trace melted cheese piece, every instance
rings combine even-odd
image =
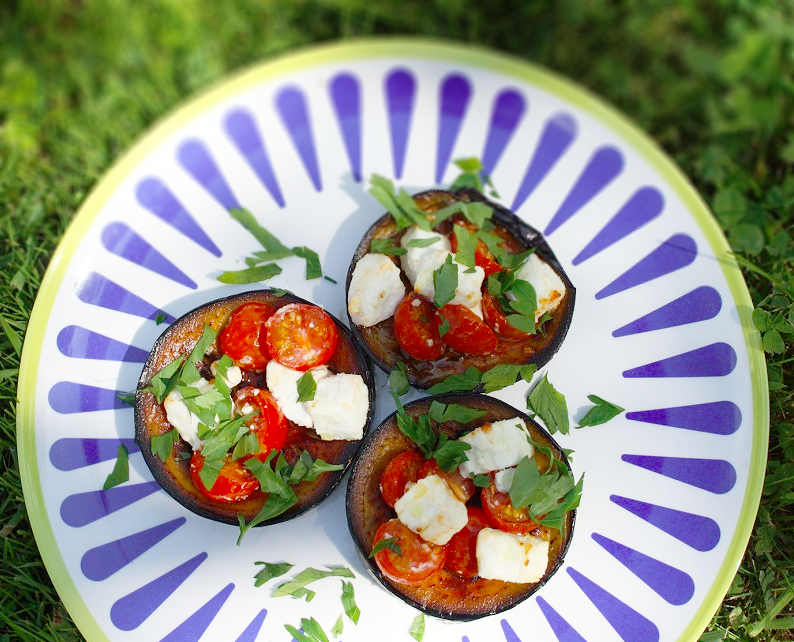
[[[279,364],[275,359],[271,359],[266,366],[266,377],[267,387],[276,399],[279,407],[286,417],[298,425],[309,428],[313,426],[313,420],[306,407],[306,402],[298,402],[297,382],[306,372],[291,369]],[[320,366],[310,370],[316,383],[323,378],[329,376],[331,371],[325,366]]]
[[[482,295],[481,290],[485,275],[483,268],[476,266],[469,272],[470,268],[456,262],[453,255],[448,251],[430,247],[422,257],[418,266],[417,277],[413,283],[414,291],[433,302],[435,293],[434,272],[444,264],[449,256],[453,257],[453,265],[457,266],[458,282],[453,299],[448,303],[456,305],[463,305],[469,308],[476,308],[481,303]]]
[[[307,412],[311,418],[314,429],[322,440],[361,440],[366,425],[369,406],[369,398],[368,389],[361,375],[341,373],[324,377],[318,380],[314,399],[305,403]]]
[[[545,574],[549,559],[549,542],[531,535],[518,535],[491,528],[483,528],[478,534],[476,544],[476,555],[479,574],[481,578],[520,583],[537,583]]]
[[[400,268],[386,255],[375,253],[370,253],[363,256],[357,263],[353,271],[348,292],[348,309],[351,321],[357,325],[368,327],[373,326],[392,316],[406,291],[401,278]]]
[[[459,470],[464,477],[502,470],[516,465],[526,456],[531,458],[534,454],[534,448],[528,440],[529,435],[525,422],[519,417],[507,419],[484,425],[461,437],[460,441],[470,444],[471,449],[466,451],[468,459],[459,466]]]
[[[439,475],[430,475],[421,479],[411,486],[395,504],[398,519],[406,526],[427,541],[440,545],[448,543],[452,536],[466,526],[468,519],[468,513],[464,502],[460,501],[453,493],[446,482]]]
[[[526,281],[531,284],[535,291],[537,300],[537,307],[535,313],[535,323],[544,314],[553,312],[560,304],[567,290],[562,280],[549,264],[536,255],[532,253],[516,274],[517,279]],[[506,297],[516,299],[509,291]]]

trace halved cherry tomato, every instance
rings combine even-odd
[[[505,269],[498,262],[493,254],[482,240],[478,240],[475,250],[475,265],[484,269],[486,279],[490,275]],[[466,228],[469,232],[475,232],[479,229],[473,223],[466,221],[459,221],[454,224],[461,225]],[[458,242],[453,227],[453,231],[450,236],[451,252],[456,253]]]
[[[483,509],[475,506],[467,506],[468,516],[468,521],[465,527],[456,533],[447,544],[447,554],[445,564],[445,568],[467,578],[472,578],[478,575],[478,569],[476,555],[476,542],[479,531],[490,525]]]
[[[435,315],[435,309],[432,303],[413,292],[409,292],[397,306],[394,316],[394,330],[396,339],[401,348],[411,356],[421,360],[431,360],[440,358],[444,353],[446,347],[440,336]]]
[[[507,532],[524,535],[533,531],[540,525],[530,519],[527,508],[514,508],[509,493],[504,493],[497,490],[493,479],[490,485],[482,489],[481,496],[481,503],[488,519],[494,527]]]
[[[235,405],[238,412],[246,405],[254,406],[259,412],[247,422],[250,431],[256,433],[259,444],[259,453],[246,455],[238,459],[242,463],[254,456],[264,462],[270,450],[281,450],[285,444],[289,428],[289,423],[279,407],[275,398],[269,391],[251,387],[247,387],[239,390],[235,398]]]
[[[415,483],[420,477],[419,472],[425,460],[422,454],[417,451],[409,450],[399,454],[389,461],[381,475],[380,484],[381,495],[385,503],[393,508],[396,502],[405,492],[408,482]]]
[[[496,349],[498,340],[491,328],[470,309],[462,305],[449,304],[442,307],[438,312],[438,321],[440,325],[445,319],[449,324],[449,329],[443,336],[443,341],[450,347],[465,354],[476,355],[486,354]]]
[[[211,489],[207,489],[204,485],[199,474],[206,461],[200,451],[195,451],[192,456],[190,466],[191,479],[201,493],[210,499],[225,503],[233,503],[247,499],[260,488],[259,483],[252,473],[242,466],[239,460],[227,459],[221,469],[220,473]]]
[[[279,308],[266,322],[266,343],[272,357],[283,366],[296,370],[304,371],[324,364],[334,355],[338,340],[338,333],[334,320],[323,310],[317,306],[295,302]]]
[[[529,334],[524,332],[513,326],[509,323],[503,310],[497,299],[486,290],[482,296],[482,309],[485,322],[500,336],[505,339],[519,340],[527,338]]]
[[[395,538],[397,545],[401,551],[400,555],[387,548],[379,551],[374,557],[376,563],[385,576],[397,583],[404,584],[419,584],[443,567],[446,556],[446,548],[426,541],[412,531],[396,518],[383,523],[378,529],[373,542],[373,546],[385,539]]]
[[[460,501],[467,502],[474,495],[475,487],[472,479],[463,477],[457,468],[453,473],[449,473],[440,467],[435,459],[431,458],[424,461],[418,475],[419,479],[435,474],[445,480],[453,493]]]
[[[271,308],[259,302],[250,302],[240,306],[233,312],[227,325],[221,332],[218,339],[220,348],[222,352],[232,358],[235,364],[240,367],[253,370],[260,370],[265,367],[270,357],[265,341],[264,325],[273,312]]]

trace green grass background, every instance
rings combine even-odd
[[[794,436],[792,392],[794,357],[794,4],[789,0],[445,0],[0,0],[0,551],[0,641],[82,640],[51,586],[32,536],[20,487],[16,440],[16,393],[20,355],[28,318],[44,271],[70,219],[104,172],[151,124],[190,97],[237,70],[313,43],[381,35],[419,35],[487,46],[548,67],[599,94],[654,137],[686,173],[714,211],[742,265],[755,307],[754,316],[766,350],[770,387],[770,449],[763,497],[750,545],[725,600],[701,640],[794,640]]]

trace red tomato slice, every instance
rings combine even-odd
[[[384,539],[395,538],[402,555],[398,555],[387,547],[375,554],[374,559],[383,574],[394,582],[402,584],[419,584],[443,567],[446,556],[446,548],[424,540],[396,518],[386,522],[379,527],[374,538],[373,546]]]
[[[445,564],[445,568],[466,578],[472,578],[478,575],[478,569],[476,555],[476,546],[477,536],[480,531],[490,525],[485,512],[481,508],[474,506],[467,506],[468,516],[467,525],[453,536],[447,544],[447,554]]]
[[[242,463],[254,455],[264,462],[271,450],[280,450],[284,447],[289,429],[289,422],[280,409],[274,396],[269,391],[251,387],[239,390],[235,398],[237,412],[247,404],[255,407],[259,411],[248,423],[249,429],[257,435],[260,449],[259,453],[244,456],[237,460]]]
[[[484,269],[486,279],[490,275],[503,270],[503,266],[499,264],[495,257],[482,240],[478,240],[475,250],[475,265]],[[462,225],[470,232],[476,232],[478,228],[472,223],[467,221],[465,222],[456,222],[457,225]],[[457,250],[457,238],[453,231],[450,236],[451,250],[454,254]]]
[[[236,365],[245,369],[260,370],[265,367],[270,357],[265,341],[264,325],[273,312],[271,308],[259,302],[250,302],[240,306],[232,313],[229,322],[219,335],[219,346],[222,352],[232,358]]]
[[[261,487],[252,473],[242,466],[239,460],[229,460],[224,463],[219,475],[211,489],[206,489],[199,475],[205,460],[200,452],[194,452],[191,459],[190,468],[191,479],[201,493],[212,500],[225,503],[232,503],[246,500]]]
[[[524,535],[533,531],[540,525],[530,519],[527,508],[515,508],[512,503],[509,494],[498,491],[493,480],[488,487],[482,489],[481,496],[481,504],[490,522],[494,527],[507,532]]]
[[[501,306],[497,300],[487,290],[483,293],[482,300],[482,309],[485,322],[500,336],[505,339],[516,340],[524,339],[531,335],[516,328],[509,323]]]
[[[401,348],[413,358],[423,360],[432,360],[440,358],[445,352],[446,347],[439,334],[433,304],[413,292],[409,292],[397,306],[394,316],[394,330],[396,339]]]
[[[439,466],[436,460],[431,458],[424,461],[418,475],[419,479],[435,474],[445,480],[455,496],[461,501],[466,502],[474,495],[475,487],[472,479],[463,477],[457,468],[453,473],[448,473]]]
[[[425,460],[422,454],[417,451],[408,450],[401,453],[394,457],[386,466],[381,476],[380,485],[381,496],[386,504],[393,508],[396,502],[405,492],[406,486],[409,482],[414,483],[420,478],[419,472]]]
[[[296,370],[304,371],[324,364],[334,355],[338,340],[338,332],[334,320],[322,309],[311,304],[296,303],[280,307],[266,322],[266,343],[272,357],[283,366]]]
[[[449,323],[449,330],[443,335],[443,339],[449,347],[465,354],[476,355],[486,354],[496,349],[498,340],[492,329],[470,309],[462,305],[447,304],[438,311],[438,321],[440,325],[444,319]]]

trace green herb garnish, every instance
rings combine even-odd
[[[107,490],[111,488],[119,485],[129,480],[129,469],[128,448],[123,444],[119,444],[117,452],[117,458],[112,471],[106,479],[103,486],[103,490]]]
[[[434,303],[437,308],[441,308],[448,303],[454,298],[456,289],[458,285],[458,266],[454,262],[450,253],[442,265],[433,272],[434,294]]]
[[[482,372],[473,367],[469,367],[464,373],[450,375],[444,380],[435,384],[429,388],[427,392],[432,395],[441,394],[451,392],[469,392],[475,390],[481,383]]]
[[[312,568],[308,568],[302,571],[291,580],[280,585],[273,594],[273,597],[277,597],[290,596],[296,598],[306,597],[309,602],[308,594],[314,594],[305,587],[312,583],[330,577],[356,578],[351,570],[343,566],[327,566],[327,570],[320,570]]]
[[[622,413],[625,409],[609,402],[595,395],[588,395],[588,399],[596,405],[589,409],[585,416],[581,419],[577,428],[588,426],[602,425]]]
[[[413,621],[410,630],[410,634],[417,642],[421,642],[424,636],[425,630],[425,621],[424,616],[421,612]]]
[[[271,579],[284,575],[294,566],[289,563],[278,563],[276,564],[258,561],[254,563],[265,567],[255,575],[255,587],[261,586]]]
[[[369,193],[378,200],[394,219],[398,230],[415,225],[425,230],[430,231],[430,224],[425,214],[419,209],[411,196],[402,189],[395,194],[395,188],[392,181],[380,175],[373,174],[370,180],[370,186]]]
[[[399,395],[405,395],[410,389],[410,383],[407,376],[405,363],[397,360],[396,367],[389,373],[388,380],[389,388],[390,392]]]
[[[549,432],[553,434],[559,431],[563,434],[569,434],[569,423],[567,405],[564,395],[558,392],[548,380],[546,374],[542,379],[538,382],[530,393],[527,402],[528,407],[541,418]]]
[[[433,399],[428,413],[431,420],[437,423],[454,422],[464,424],[474,421],[486,415],[487,411],[475,409],[461,404],[452,403],[445,404]]]
[[[454,162],[462,172],[453,182],[450,186],[450,190],[460,189],[466,187],[470,187],[483,194],[485,185],[489,186],[489,194],[495,198],[500,198],[493,184],[489,175],[483,173],[484,168],[481,161],[475,157],[469,157],[465,158],[457,159]]]
[[[407,249],[394,245],[394,239],[373,239],[370,245],[370,252],[398,256],[403,255],[407,253]]]
[[[313,618],[301,618],[301,624],[302,632],[290,625],[284,625],[286,630],[290,633],[297,642],[329,642],[328,638],[319,623]]]
[[[298,402],[314,401],[317,385],[315,379],[310,371],[307,371],[297,380]]]
[[[519,365],[511,364],[499,364],[482,374],[482,381],[484,392],[489,393],[502,389],[516,383],[519,377],[525,381],[530,382],[536,370],[536,364]]]
[[[377,542],[374,546],[368,557],[373,558],[378,553],[383,550],[390,550],[398,556],[402,556],[402,553],[396,537],[391,537],[389,538],[385,538]]]
[[[180,439],[177,429],[175,428],[163,434],[152,436],[150,443],[151,452],[165,462],[171,454],[174,446]]]
[[[268,263],[268,264],[237,271],[227,271],[220,274],[217,278],[220,282],[227,284],[246,284],[264,281],[268,280],[282,273],[282,268],[276,264]]]
[[[343,579],[342,584],[342,595],[341,599],[345,613],[352,622],[357,625],[361,612],[355,600],[354,588],[352,582],[345,582]]]

